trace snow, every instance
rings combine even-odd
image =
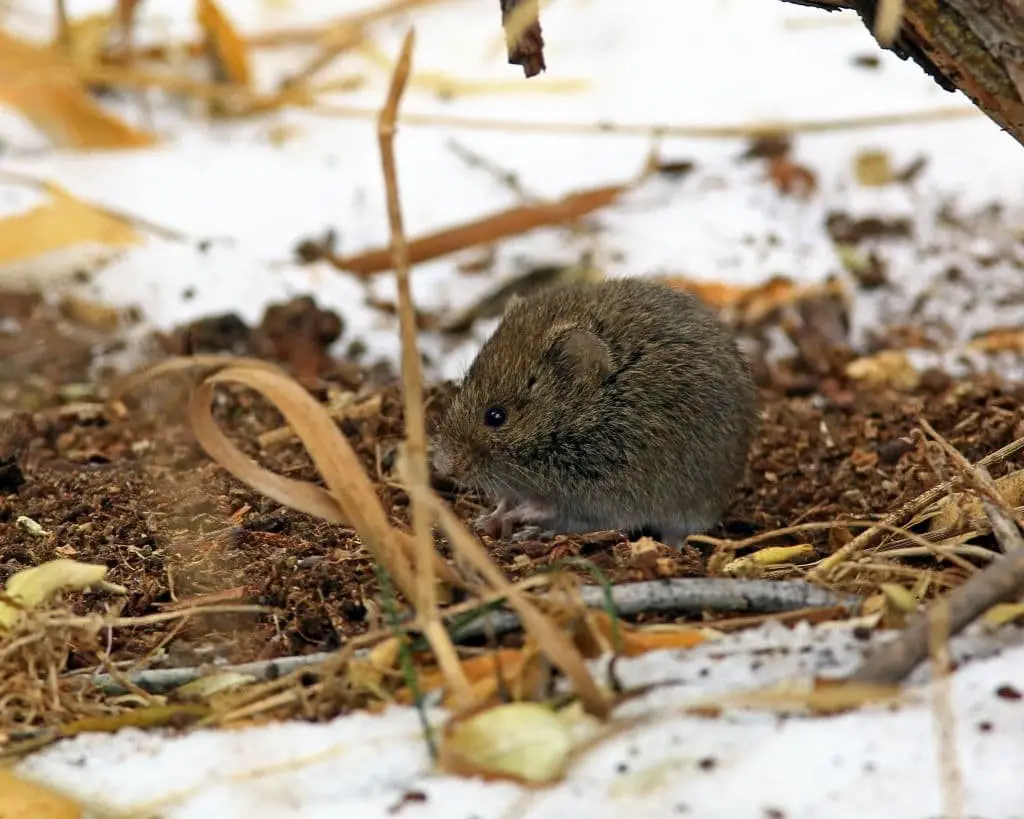
[[[453,141],[514,174],[530,194],[549,198],[634,177],[654,147],[666,158],[692,160],[698,168],[683,180],[651,179],[614,206],[595,215],[596,234],[548,228],[500,244],[493,276],[460,274],[456,266],[475,251],[423,264],[414,271],[414,296],[424,309],[460,308],[529,265],[574,262],[588,252],[608,275],[675,273],[709,280],[756,283],[778,273],[812,283],[842,270],[823,223],[829,211],[910,217],[916,229],[913,244],[881,248],[895,287],[855,302],[855,331],[906,320],[922,293],[938,293],[927,308],[954,323],[953,351],[979,329],[1021,321],[1003,297],[1019,286],[1020,269],[1003,259],[982,270],[965,238],[938,215],[944,205],[968,217],[995,201],[1004,207],[971,233],[1022,258],[1024,167],[1019,146],[959,96],[943,92],[918,68],[884,52],[877,71],[854,67],[853,56],[879,52],[857,20],[775,2],[558,0],[543,10],[548,74],[528,82],[504,60],[497,1],[447,0],[374,27],[375,44],[392,61],[411,18],[418,32],[413,69],[467,80],[517,82],[515,90],[442,98],[413,82],[406,95],[396,147],[407,232],[412,237],[518,204],[515,194],[486,171],[469,168],[450,147]],[[681,714],[678,709],[695,698],[848,667],[864,647],[840,628],[760,629],[684,653],[659,652],[620,664],[627,684],[677,677],[686,680],[625,709],[658,717],[653,723],[609,739],[573,766],[564,784],[542,792],[432,774],[413,711],[393,707],[381,716],[351,715],[324,725],[289,724],[171,737],[131,730],[68,740],[26,761],[20,769],[78,796],[123,808],[162,799],[166,819],[332,817],[348,807],[359,817],[387,816],[407,792],[421,791],[426,799],[406,801],[396,813],[412,817],[586,816],[809,817],[936,817],[943,812],[934,713],[925,694],[896,710],[870,707],[844,716],[791,718],[727,710],[718,719]],[[366,74],[363,90],[331,98],[316,110],[284,110],[251,121],[213,123],[150,94],[148,110],[135,97],[116,106],[131,123],[156,129],[165,141],[155,149],[85,154],[54,150],[10,111],[0,115],[4,170],[55,181],[75,194],[179,231],[184,240],[149,236],[144,245],[108,259],[85,287],[70,278],[85,257],[63,254],[0,275],[140,308],[154,327],[231,309],[254,321],[270,301],[308,292],[345,316],[346,337],[366,340],[373,356],[396,357],[395,320],[365,307],[365,287],[323,265],[299,266],[292,250],[299,240],[337,229],[342,254],[385,243],[387,226],[373,114],[382,102],[389,71],[356,53],[340,60],[323,78]],[[1024,647],[1012,629],[1001,652],[968,663],[953,677],[952,698],[967,814],[994,819],[1024,816],[1019,773],[1024,762],[1024,704],[995,696],[1001,684],[1023,685]],[[737,163],[745,140],[679,134],[694,126],[819,122],[952,110],[928,123],[801,133],[794,156],[818,175],[819,191],[807,201],[779,196],[757,163]],[[364,2],[222,0],[221,4],[247,32],[308,24],[375,4]],[[854,180],[853,157],[868,148],[885,150],[898,169],[923,156],[928,165],[912,185],[864,189]],[[192,36],[191,2],[152,0],[140,5],[143,40]],[[482,323],[471,340],[456,345],[424,336],[435,376],[458,376],[491,325]],[[261,51],[255,70],[264,91],[307,59],[306,52]],[[35,2],[11,3],[4,25],[44,35],[51,22]],[[39,204],[39,193],[0,177],[0,216]],[[109,8],[109,0],[68,0],[71,15]],[[961,642],[961,650],[980,655],[994,639],[980,634]],[[982,289],[947,280],[953,264]],[[388,275],[371,286],[379,297],[394,293]],[[557,91],[568,80],[587,82],[584,91]]]
[[[572,812],[595,817],[683,815],[722,819],[771,816],[771,809],[790,819],[863,817],[920,819],[943,815],[936,719],[928,686],[914,687],[902,706],[876,705],[838,716],[814,717],[729,708],[713,717],[683,713],[683,709],[723,695],[817,676],[834,677],[851,670],[869,643],[855,637],[850,626],[771,626],[724,637],[687,651],[653,653],[617,663],[616,672],[624,686],[661,682],[670,684],[618,709],[613,719],[644,718],[638,726],[619,731],[579,757],[558,786],[533,791],[507,783],[442,775],[432,770],[415,712],[393,706],[379,716],[353,714],[322,725],[280,724],[227,731],[203,730],[172,738],[128,728],[115,735],[83,735],[37,754],[20,766],[21,773],[57,786],[97,807],[139,815],[158,808],[163,819],[317,819],[347,812],[367,819],[399,814],[415,819],[496,819],[514,815],[527,819],[548,819]],[[971,660],[951,680],[957,765],[963,780],[966,815],[1002,819],[1021,816],[1019,773],[1024,703],[996,693],[1005,686],[1021,687],[1024,647],[1019,628],[996,636],[975,630],[954,642],[954,657]]]

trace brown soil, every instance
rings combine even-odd
[[[140,616],[203,600],[270,605],[275,616],[224,614],[115,632],[111,649],[114,659],[139,659],[164,646],[151,666],[195,665],[219,658],[237,662],[330,649],[371,626],[379,615],[374,567],[352,530],[312,519],[257,495],[209,460],[192,436],[184,412],[187,384],[178,379],[152,386],[127,408],[83,402],[84,387],[69,400],[66,385],[94,383],[96,336],[68,325],[40,302],[22,305],[21,334],[4,338],[0,420],[0,583],[18,571],[61,556],[110,566],[110,579],[129,589],[122,613]],[[764,422],[752,452],[751,468],[716,536],[739,538],[799,522],[878,517],[936,481],[910,435],[923,417],[972,461],[1024,434],[1024,388],[981,377],[957,382],[933,375],[913,393],[855,388],[819,358],[813,366],[798,360],[781,369],[758,368],[775,374],[763,385]],[[163,349],[178,352],[227,348],[282,360],[320,395],[332,386],[367,388],[367,374],[350,363],[333,361],[322,351],[341,331],[340,322],[308,301],[282,306],[259,329],[214,319],[163,339]],[[518,546],[491,542],[490,552],[512,577],[524,576],[567,555],[587,557],[617,582],[665,576],[698,576],[707,572],[707,551],[637,550],[616,532]],[[319,480],[308,456],[296,442],[260,450],[256,436],[282,425],[279,413],[251,392],[222,394],[214,413],[234,442],[268,468],[296,478]],[[406,498],[392,475],[395,446],[402,436],[401,401],[396,385],[384,384],[379,414],[341,424],[396,520],[406,521]],[[75,612],[101,611],[115,599],[104,593],[69,596]],[[799,535],[825,555],[849,535],[840,530]],[[481,501],[439,485],[465,519],[480,513]],[[50,535],[34,535],[15,523],[21,515],[33,519]],[[442,407],[450,388],[432,390],[427,413]],[[72,666],[95,665],[95,656],[72,656]],[[937,566],[954,580],[959,570]]]

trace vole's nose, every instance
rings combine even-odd
[[[453,467],[453,460],[450,454],[443,447],[435,446],[432,458],[432,464],[436,472],[442,476],[446,477],[451,475]]]

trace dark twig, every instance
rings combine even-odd
[[[976,479],[986,494],[980,494],[995,535],[1006,554],[975,574],[944,598],[933,603],[929,610],[914,617],[899,637],[871,654],[850,678],[857,682],[888,685],[902,682],[928,655],[931,620],[937,616],[947,617],[949,636],[957,634],[992,606],[1014,599],[1024,590],[1024,540],[1005,503],[993,487],[985,487],[981,471],[985,467],[973,466],[925,422],[921,422],[925,429],[939,444],[950,459],[963,469],[969,480]],[[986,497],[989,488],[999,503]]]
[[[503,27],[505,32],[509,64],[522,66],[526,77],[529,78],[537,75],[546,69],[544,54],[544,44],[539,17],[539,0],[500,0]]]

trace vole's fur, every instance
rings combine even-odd
[[[756,391],[747,365],[725,327],[695,297],[644,279],[618,279],[595,284],[558,287],[512,303],[493,335],[485,342],[436,431],[434,464],[438,470],[499,500],[498,508],[480,522],[507,535],[515,524],[528,523],[553,531],[655,530],[665,542],[679,543],[686,535],[712,528],[720,519],[732,488],[742,475],[757,419]],[[507,419],[499,427],[484,423],[489,408],[500,408]]]

